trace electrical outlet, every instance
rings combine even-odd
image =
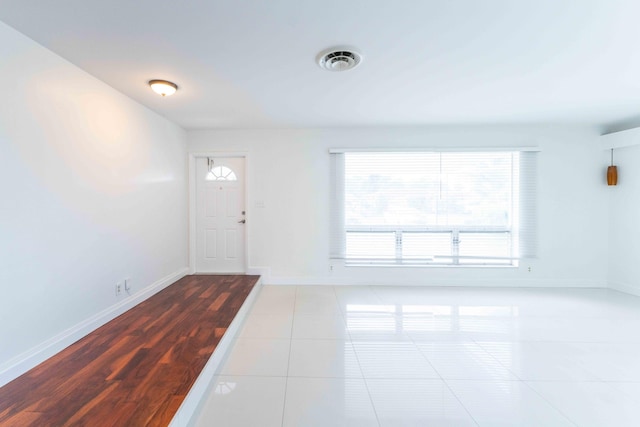
[[[530,266],[528,266],[528,272],[530,273],[532,271],[532,267]]]
[[[118,282],[115,287],[116,296],[119,296],[121,294],[122,290],[122,284],[119,282]]]

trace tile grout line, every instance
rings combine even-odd
[[[531,338],[537,336],[538,329],[532,329],[535,335],[531,335],[531,331],[524,331],[528,333],[517,334],[517,336],[522,339],[515,339],[515,337],[511,337],[511,340],[505,341],[503,340],[507,337],[501,337],[506,331],[499,330],[500,336],[499,338],[493,335],[497,332],[489,327],[493,326],[489,323],[485,324],[483,323],[479,325],[480,329],[473,333],[462,337],[455,335],[448,337],[448,335],[444,337],[444,340],[436,334],[434,335],[432,329],[424,330],[429,333],[423,334],[418,333],[423,329],[414,329],[413,323],[408,323],[403,327],[398,328],[395,333],[403,332],[405,327],[413,332],[404,334],[403,341],[413,344],[417,348],[423,359],[426,359],[428,363],[433,369],[433,370],[436,375],[433,380],[428,379],[414,378],[417,383],[425,383],[431,381],[437,382],[440,378],[440,384],[444,383],[447,390],[443,386],[440,392],[446,395],[447,391],[454,396],[448,396],[448,401],[450,405],[455,405],[456,400],[464,409],[464,412],[458,410],[458,415],[454,418],[451,417],[455,414],[449,413],[444,413],[440,414],[440,418],[444,417],[450,420],[461,418],[472,421],[477,426],[480,422],[484,423],[485,419],[485,412],[486,408],[493,408],[493,406],[502,407],[503,402],[496,399],[487,399],[488,404],[485,404],[476,408],[473,404],[478,403],[473,399],[469,399],[467,393],[468,392],[467,388],[471,387],[475,390],[477,386],[479,390],[487,390],[487,394],[496,387],[503,387],[502,384],[512,388],[512,390],[517,387],[522,387],[521,391],[525,393],[521,399],[513,398],[511,403],[507,402],[504,404],[509,405],[517,405],[520,400],[525,399],[526,401],[534,404],[532,408],[538,407],[537,411],[552,416],[557,417],[557,421],[559,422],[563,420],[569,424],[567,425],[576,425],[576,422],[579,422],[584,411],[577,413],[581,415],[577,415],[573,411],[571,407],[566,408],[565,403],[562,399],[558,400],[555,400],[554,387],[552,383],[557,382],[566,383],[570,385],[573,384],[573,387],[580,388],[579,384],[584,383],[605,384],[609,386],[608,388],[615,388],[614,385],[616,382],[625,383],[640,383],[640,381],[626,380],[622,379],[617,381],[605,380],[601,378],[611,378],[608,376],[594,375],[592,374],[593,379],[589,380],[581,380],[577,381],[568,379],[563,379],[566,374],[553,374],[552,377],[561,378],[561,379],[549,380],[538,380],[534,379],[526,380],[532,373],[534,378],[539,375],[534,367],[533,372],[528,368],[523,370],[522,371],[520,365],[514,365],[512,361],[504,358],[503,353],[504,349],[499,346],[494,346],[493,340],[498,344],[503,343],[515,344],[522,343],[549,343],[555,346],[548,347],[552,349],[557,347],[555,345],[577,344],[586,344],[602,346],[610,342],[619,342],[617,341],[602,341],[602,339],[598,341],[591,340],[587,337],[580,337],[579,341],[574,341],[570,338],[562,340],[546,337],[543,339],[533,339]],[[313,378],[324,379],[331,379],[336,383],[343,381],[348,381],[352,383],[350,384],[359,383],[360,378],[364,381],[373,411],[376,417],[378,425],[381,425],[382,420],[387,420],[385,410],[386,400],[381,400],[380,397],[384,394],[380,394],[382,389],[377,388],[386,384],[382,383],[378,383],[377,380],[401,380],[395,374],[395,370],[390,370],[390,374],[384,377],[373,377],[364,375],[362,365],[358,355],[361,353],[368,363],[368,353],[364,351],[360,353],[356,352],[356,343],[360,348],[360,344],[369,341],[378,341],[377,335],[373,336],[370,338],[365,336],[355,342],[347,323],[347,319],[352,319],[351,326],[357,338],[361,327],[359,315],[360,312],[358,308],[354,311],[346,311],[347,302],[353,302],[353,304],[369,304],[370,300],[372,304],[373,301],[380,300],[378,293],[379,292],[385,296],[384,301],[394,300],[398,299],[398,304],[404,304],[402,303],[410,304],[414,303],[413,300],[407,299],[411,302],[404,302],[400,300],[403,298],[412,298],[409,293],[405,296],[402,294],[385,293],[382,289],[372,289],[370,285],[366,288],[371,291],[373,295],[368,293],[348,292],[349,288],[345,288],[347,292],[338,294],[337,290],[338,286],[332,286],[332,289],[328,292],[322,292],[319,294],[312,292],[307,296],[307,290],[302,286],[298,286],[294,289],[287,291],[289,301],[293,300],[293,313],[290,322],[290,344],[289,348],[287,368],[284,376],[272,376],[268,375],[250,376],[248,377],[268,377],[283,378],[285,382],[285,387],[282,389],[284,394],[281,410],[282,410],[281,421],[281,426],[283,426],[286,413],[292,414],[298,410],[297,405],[290,403],[287,407],[286,403],[288,388],[288,379],[304,378],[315,379]],[[329,343],[333,342],[338,343],[339,341],[346,342],[351,342],[351,346],[355,360],[358,365],[360,370],[361,378],[341,376],[341,370],[333,370],[330,372],[337,372],[339,376],[327,376],[323,375],[317,376],[291,376],[290,362],[293,360],[292,354],[293,342],[294,338],[292,332],[295,328],[294,318],[296,317],[297,297],[297,293],[300,293],[301,299],[301,306],[303,309],[307,308],[314,312],[314,313],[304,313],[299,320],[303,321],[303,325],[307,325],[306,320],[304,320],[304,316],[317,316],[321,319],[325,315],[329,316],[329,313],[322,312],[318,314],[314,314],[318,308],[323,308],[328,302],[327,298],[332,292],[338,301],[338,307],[340,314],[339,316],[335,313],[331,315],[331,320],[335,319],[336,321],[340,319],[344,322],[342,326],[344,333],[344,338],[303,338],[295,339],[301,342],[317,343],[326,342],[328,347],[334,347]],[[467,369],[458,370],[457,368],[450,372],[449,368],[454,365],[449,364],[447,353],[448,351],[452,351],[451,355],[455,355],[459,353],[461,356],[465,356],[463,362],[466,362],[459,365],[462,367],[466,367]],[[549,366],[553,366],[557,365],[560,367],[567,365],[563,361],[574,361],[582,360],[581,358],[575,359],[573,353],[568,354],[561,358],[556,357],[565,354],[563,353],[552,353],[555,354],[554,359],[555,363]],[[515,329],[514,329],[522,319],[509,319],[509,328],[506,332],[512,333]],[[417,302],[424,305],[435,304],[426,294],[421,293],[419,298],[425,297]],[[384,327],[379,329],[376,328],[377,322],[374,324],[366,324],[364,329],[369,328],[377,334],[384,331]],[[469,349],[475,348],[479,351],[474,351],[468,352],[467,350],[460,352],[457,351],[458,346],[450,344],[458,342],[460,344],[460,348],[466,348],[466,344],[470,346]],[[525,357],[530,354],[536,356],[536,360],[543,360],[537,352],[526,351],[528,352],[523,353]],[[517,412],[510,416],[518,419],[524,420],[527,418],[522,418],[526,413]],[[502,371],[502,369],[510,374],[512,378],[500,378]],[[628,400],[632,398],[629,396],[636,396],[632,393],[625,394],[627,392],[622,392],[618,389],[617,392],[625,395]],[[320,328],[314,327],[311,323],[310,325],[309,331],[314,334]],[[374,391],[376,394],[376,401],[381,408],[377,408],[372,397]],[[517,360],[524,360],[522,354],[518,356],[514,353],[513,358]],[[276,426],[277,424],[277,413],[279,412],[276,405],[276,407],[272,409],[276,411],[274,414]],[[476,420],[463,401],[474,411],[475,417],[477,417],[479,421]],[[629,350],[635,349],[633,341],[628,341],[624,344],[632,344]],[[524,320],[533,322],[538,320],[532,319],[523,315]],[[483,320],[489,319],[490,320],[494,318],[490,315],[484,315]],[[470,305],[477,305],[483,302],[483,301],[476,302],[471,300]],[[383,357],[375,361],[376,363],[380,363],[384,362],[384,355]],[[295,386],[291,393],[292,399],[295,399]],[[529,414],[529,419],[534,419],[538,415],[534,414]],[[359,394],[362,400],[363,404],[365,399],[363,394]],[[489,331],[488,336],[482,336],[485,331]],[[591,365],[585,363],[583,369],[587,371],[586,367]],[[424,408],[415,407],[415,411],[419,411]],[[381,341],[386,341],[389,339],[385,339],[381,334]],[[490,376],[482,375],[477,375],[480,373],[486,373]],[[571,418],[563,413],[568,410],[567,414],[571,415]],[[381,300],[375,304],[384,304]],[[281,343],[280,347],[282,352],[282,346],[287,344]],[[488,383],[484,385],[474,384],[476,383]],[[319,302],[323,302],[322,307],[319,307]],[[581,345],[578,345],[579,349],[584,350]],[[601,388],[595,386],[594,390],[598,390]],[[441,354],[440,345],[441,343],[443,345]],[[286,334],[282,333],[281,335],[286,338]],[[450,346],[451,350],[444,351]],[[312,297],[317,294],[318,299]],[[373,385],[373,391],[370,390],[371,385]],[[420,363],[417,357],[415,360],[418,363]],[[444,371],[441,374],[439,371],[440,369]],[[403,387],[400,383],[397,387]],[[340,415],[337,411],[334,415]],[[464,418],[465,412],[468,418]],[[585,398],[591,399],[591,397],[587,396]],[[432,348],[438,351],[433,352]],[[597,404],[600,402],[596,400],[595,403]],[[466,363],[467,358],[470,363]],[[369,372],[375,374],[376,371]],[[442,376],[446,374],[446,379]],[[371,380],[372,384],[367,383]],[[444,400],[442,406],[446,403]],[[437,370],[435,366],[439,366]],[[599,372],[596,368],[595,372]],[[388,393],[387,389],[384,393]],[[454,399],[450,399],[450,397],[454,397]],[[558,409],[560,408],[565,408],[562,410]],[[289,408],[289,412],[285,411]],[[381,415],[377,415],[379,411]],[[441,407],[446,409],[446,406]],[[573,421],[574,418],[578,421]],[[536,348],[534,345],[532,349]],[[458,298],[455,294],[454,297]],[[573,325],[570,325],[573,329]],[[415,333],[412,331],[418,331]],[[579,355],[581,353],[575,353]],[[282,357],[280,360],[284,360]],[[431,359],[435,359],[432,362]],[[546,366],[542,369],[546,369]],[[587,370],[591,372],[591,369]],[[453,382],[453,385],[449,384]],[[490,383],[496,383],[493,385]],[[491,395],[487,396],[491,398]],[[601,335],[602,331],[599,332]],[[581,367],[583,364],[580,363]],[[308,298],[310,296],[313,298]],[[480,364],[476,367],[474,366]],[[374,296],[374,298],[370,297]],[[543,384],[547,383],[547,385]],[[474,321],[475,323],[475,316]]]
[[[442,375],[431,362],[425,353],[421,350],[416,341],[412,335],[408,334],[408,336],[411,341],[416,347],[418,351],[429,364],[439,377],[442,382],[456,400],[462,407],[474,423],[478,426],[480,426],[480,424],[473,416],[470,411],[466,406],[456,394]]]
[[[285,426],[284,425],[285,413],[286,408],[286,404],[288,385],[290,366],[291,354],[293,335],[293,330],[295,319],[295,313],[297,298],[298,286],[295,287],[293,306],[291,326],[289,338],[289,348],[287,364],[287,371],[285,379],[285,388],[284,393],[282,413],[281,420],[281,427]]]
[[[524,379],[519,375],[504,364],[495,356],[490,352],[481,344],[474,338],[470,339],[481,349],[493,359],[501,366],[514,376],[517,380],[517,381],[524,382]],[[504,341],[505,343],[509,343],[512,344],[516,342],[512,341]]]
[[[373,400],[369,386],[363,372],[360,361],[353,342],[352,337],[349,331],[346,316],[344,312],[341,309],[340,311],[343,317],[345,323],[345,327],[351,343],[352,350],[361,373],[363,382],[367,391],[371,405],[379,427],[381,426],[381,424],[374,401]],[[336,290],[334,285],[333,289],[337,302],[338,300]],[[338,303],[340,309],[340,304],[338,301]]]
[[[525,385],[546,402],[569,422],[577,426],[574,422],[554,405],[527,383],[515,372],[514,372],[505,365],[496,357],[488,351],[474,338],[470,338],[471,341],[490,357],[514,376],[517,380],[487,379],[478,379],[478,381],[486,381],[490,382],[497,381],[506,381],[517,382]],[[443,380],[447,387],[465,409],[474,421],[479,425],[468,409],[466,407],[450,386],[448,382],[443,377]],[[471,379],[461,379],[465,381],[474,381]],[[509,343],[514,343],[514,341],[506,341]]]
[[[439,377],[442,382],[452,395],[458,402],[473,421],[479,427],[479,422],[475,419],[468,408],[464,404],[456,393],[452,389],[447,381],[440,373],[431,363],[428,358],[417,345],[414,340],[413,341],[419,351],[432,367]]]
[[[444,384],[450,392],[463,408],[465,411],[477,426],[480,426],[480,424],[473,416],[468,408],[464,404],[459,397],[450,386],[448,382],[444,379],[442,379],[442,380]]]
[[[519,381],[524,385],[531,390],[550,406],[550,407],[554,409],[568,421],[576,426],[578,426],[578,424],[571,419],[571,418],[558,408],[550,401],[544,396],[524,380]]]

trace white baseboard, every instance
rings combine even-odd
[[[21,354],[0,365],[0,386],[4,385],[51,357],[96,329],[103,325],[172,284],[183,277],[188,273],[188,268],[184,268],[159,280],[136,293],[79,323]]]
[[[261,283],[265,284],[268,283],[271,274],[270,271],[270,267],[248,267],[246,273],[248,275],[256,275],[261,276]]]
[[[353,284],[357,283],[349,283],[348,284],[349,280],[327,277],[286,277],[288,276],[279,277],[270,277],[264,281],[264,285],[330,285],[332,286],[344,284],[344,285]]]
[[[211,391],[216,373],[231,347],[232,343],[262,287],[262,280],[258,278],[258,281],[248,296],[224,334],[217,346],[185,398],[168,427],[183,427],[195,425],[206,399]]]
[[[640,287],[632,285],[626,283],[616,282],[610,282],[608,287],[610,289],[625,293],[636,296],[640,296]]]
[[[548,279],[475,279],[427,279],[419,281],[415,280],[406,280],[401,277],[392,281],[376,279],[345,277],[279,277],[275,276],[263,282],[267,285],[311,285],[348,286],[414,286],[437,287],[499,287],[528,288],[607,288],[607,283],[603,281],[590,280]]]

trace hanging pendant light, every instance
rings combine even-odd
[[[608,167],[607,172],[607,184],[610,186],[616,186],[617,184],[618,177],[617,170],[617,166],[613,166],[613,147],[611,150],[611,165]]]

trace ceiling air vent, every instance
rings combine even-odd
[[[346,48],[331,48],[320,53],[317,58],[319,66],[325,70],[334,71],[346,71],[355,68],[362,60],[362,55],[354,50]]]

